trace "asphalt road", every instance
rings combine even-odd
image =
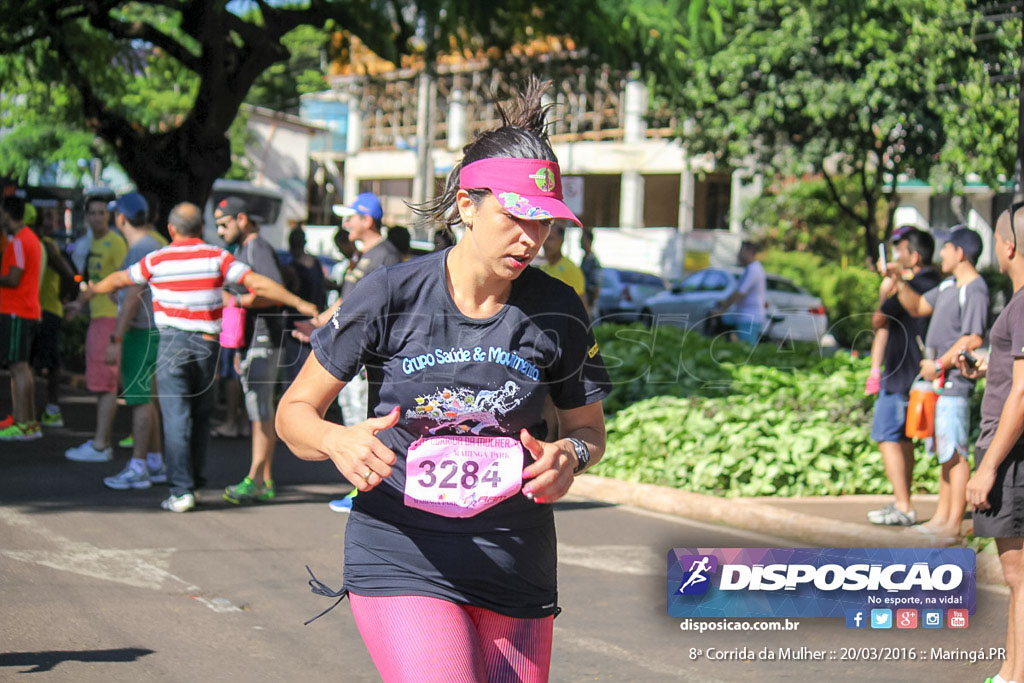
[[[248,444],[241,440],[215,440],[201,508],[189,514],[168,514],[157,507],[167,488],[125,492],[107,491],[100,479],[119,470],[128,454],[121,450],[112,464],[79,464],[64,460],[63,451],[89,437],[94,408],[87,396],[69,395],[64,409],[68,428],[50,431],[42,441],[0,445],[0,680],[149,681],[372,681],[378,679],[345,603],[309,627],[302,623],[331,603],[310,593],[304,567],[308,563],[326,584],[339,585],[346,516],[329,511],[327,501],[348,489],[328,463],[303,463],[279,447],[277,502],[255,507],[235,507],[220,501],[220,490],[243,477],[248,465]],[[958,661],[842,661],[843,648],[907,648],[930,655],[931,648],[964,651],[1002,647],[1006,618],[1006,592],[979,590],[977,613],[964,631],[853,631],[837,619],[803,620],[794,632],[691,633],[666,614],[666,552],[673,547],[790,547],[790,542],[572,497],[557,505],[561,615],[555,622],[553,681],[728,681],[765,680],[980,681],[996,672],[999,663]],[[822,661],[760,660],[752,652],[793,653],[804,647],[836,653]],[[705,651],[735,652],[739,661],[712,661]],[[120,409],[116,434],[127,432],[127,410]],[[0,415],[9,412],[9,396],[0,397]]]

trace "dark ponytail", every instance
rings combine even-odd
[[[542,95],[550,85],[549,81],[543,82],[533,75],[526,85],[510,104],[507,110],[498,103],[494,104],[503,124],[497,128],[480,134],[475,140],[464,147],[462,160],[454,165],[447,179],[444,190],[438,197],[412,208],[424,219],[441,222],[450,227],[459,223],[460,219],[456,204],[460,173],[463,166],[482,159],[495,158],[516,158],[541,159],[557,162],[546,132],[546,115],[552,105],[542,103]],[[486,189],[475,189],[468,192],[475,203],[482,201],[490,192]]]

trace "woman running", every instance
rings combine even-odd
[[[545,681],[549,672],[553,617],[557,613],[556,544],[552,504],[567,493],[575,476],[600,458],[606,446],[602,402],[608,391],[608,378],[579,296],[569,287],[530,266],[556,219],[581,223],[562,201],[559,165],[544,132],[543,85],[534,79],[507,113],[499,107],[503,125],[482,135],[465,147],[463,160],[451,171],[444,194],[421,211],[451,225],[461,221],[466,234],[455,247],[370,273],[324,327],[312,334],[313,353],[281,401],[277,419],[279,434],[300,458],[331,461],[359,491],[346,529],[344,582],[358,629],[384,681]],[[367,369],[371,418],[350,428],[322,420],[328,405],[362,365]],[[546,443],[543,411],[548,398],[556,408],[559,440]]]

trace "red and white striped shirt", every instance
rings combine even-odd
[[[150,284],[156,326],[213,334],[219,333],[221,329],[222,301],[222,287],[226,284],[238,284],[252,270],[249,266],[236,260],[226,250],[205,243],[199,238],[178,239],[167,247],[147,254],[142,260],[128,268],[127,273],[132,282],[139,284]]]

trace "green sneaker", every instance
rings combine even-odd
[[[133,448],[134,442],[133,435],[129,434],[129,435],[122,439],[118,442],[118,446],[122,448],[128,449]]]
[[[46,410],[43,411],[40,421],[43,426],[48,427],[59,428],[64,426],[61,410],[52,413]]]
[[[5,441],[27,441],[42,438],[43,434],[39,422],[32,422],[30,423],[14,423],[0,430],[0,440]]]
[[[261,486],[257,486],[248,475],[240,483],[226,488],[223,495],[224,500],[233,504],[261,502],[269,502],[275,498],[275,493],[273,481],[268,480]]]

